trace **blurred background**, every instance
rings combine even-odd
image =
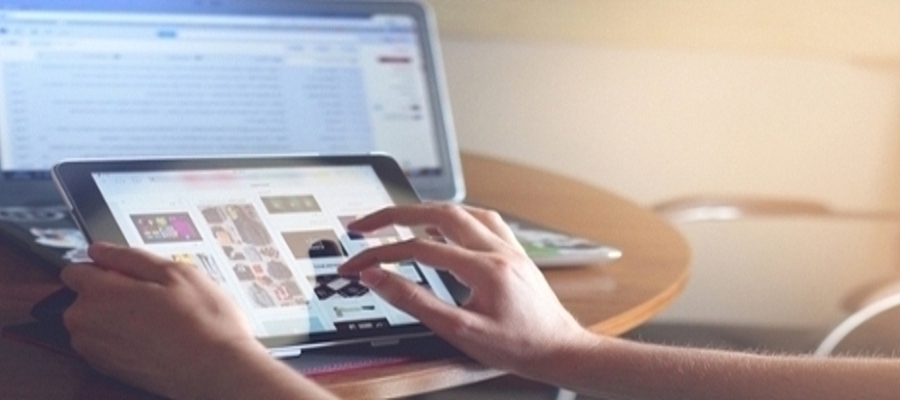
[[[462,150],[534,165],[602,187],[650,207],[675,198],[700,194],[777,197],[812,199],[837,209],[900,211],[900,12],[900,2],[867,0],[718,1],[516,0],[427,0],[436,11],[457,132]],[[750,219],[732,223],[677,223],[694,249],[692,279],[680,300],[650,326],[667,326],[670,333],[687,326],[797,333],[805,349],[856,307],[860,289],[892,281],[898,271],[900,235],[897,221],[793,217]],[[768,344],[765,335],[747,340],[746,347],[782,346],[785,334]]]

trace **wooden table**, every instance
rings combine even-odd
[[[626,199],[580,182],[532,168],[479,156],[466,154],[463,161],[469,200],[586,237],[615,244],[624,251],[623,259],[602,268],[585,267],[546,271],[546,276],[566,307],[594,332],[609,335],[619,335],[641,324],[662,310],[676,298],[686,283],[690,253],[686,242],[672,226],[658,216]],[[0,398],[49,398],[58,399],[81,398],[146,398],[150,396],[98,376],[78,360],[4,339],[0,343]],[[503,373],[461,358],[406,364],[324,375],[315,379],[344,398],[374,398],[399,397],[472,383],[498,376]],[[61,286],[55,276],[33,265],[33,261],[0,245],[0,326],[29,321],[28,311],[35,302]]]

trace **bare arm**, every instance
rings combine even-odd
[[[864,359],[817,359],[806,357],[766,356],[732,352],[690,349],[643,344],[595,335],[582,328],[562,306],[537,268],[526,256],[508,228],[496,213],[479,209],[429,205],[392,208],[378,212],[351,225],[352,230],[366,231],[390,224],[433,226],[451,240],[449,244],[415,240],[367,250],[342,266],[344,273],[359,273],[363,282],[388,301],[420,319],[438,334],[484,364],[585,393],[623,398],[657,399],[721,399],[725,398],[782,399],[892,399],[900,396],[900,361]],[[435,299],[430,293],[398,276],[375,267],[380,263],[412,259],[450,271],[472,289],[472,296],[462,308],[450,307]]]
[[[538,269],[530,261],[498,214],[477,209],[430,205],[389,208],[357,221],[351,227],[362,232],[391,224],[432,226],[440,230],[452,243],[419,240],[397,243],[364,251],[341,267],[345,274],[359,273],[362,281],[390,302],[422,320],[437,333],[484,364],[582,392],[626,398],[889,399],[900,393],[900,364],[897,360],[841,359],[766,356],[641,344],[595,335],[585,330],[561,305]],[[329,399],[332,395],[270,356],[253,337],[237,307],[211,282],[194,269],[140,251],[95,244],[90,253],[96,264],[66,267],[61,277],[80,296],[64,317],[75,349],[100,371],[155,392],[177,398],[264,398]],[[460,308],[445,304],[422,287],[377,267],[381,263],[413,259],[448,270],[472,289],[472,297]]]
[[[101,244],[91,246],[89,251],[95,265],[73,265],[65,268],[61,276],[64,282],[78,293],[77,301],[64,314],[64,321],[71,335],[71,345],[97,370],[153,392],[176,398],[207,399],[285,398],[302,399],[327,399],[335,397],[274,358],[257,342],[239,309],[217,285],[191,266],[173,262],[142,251]]]
[[[803,356],[779,356],[642,344],[619,339],[599,337],[588,333],[582,343],[571,347],[543,363],[535,363],[536,369],[525,366],[517,372],[534,379],[546,381],[584,393],[622,398],[659,399],[847,399],[895,399],[900,393],[900,360],[891,359],[841,358],[818,358]]]

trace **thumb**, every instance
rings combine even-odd
[[[167,260],[144,250],[119,246],[107,243],[95,243],[90,246],[88,250],[90,256],[95,263],[103,269],[112,270],[135,279],[160,283],[166,282],[170,277],[166,266],[172,263]]]
[[[446,337],[450,334],[454,326],[459,326],[456,322],[465,317],[465,311],[459,308],[446,303],[438,298],[432,293],[423,287],[401,276],[378,267],[371,267],[360,272],[360,280],[362,284],[368,287],[387,302],[401,310],[406,312],[419,320],[439,335]]]

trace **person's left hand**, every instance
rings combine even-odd
[[[124,248],[106,244],[95,244],[88,249],[94,264],[70,265],[63,269],[61,276],[64,283],[78,293],[77,299],[64,315],[64,322],[71,335],[71,346],[99,371],[161,394],[178,397],[184,396],[193,397],[207,389],[202,385],[214,385],[218,382],[207,382],[237,360],[272,359],[254,337],[244,316],[230,298],[215,283],[192,266],[171,261],[140,250]]]

